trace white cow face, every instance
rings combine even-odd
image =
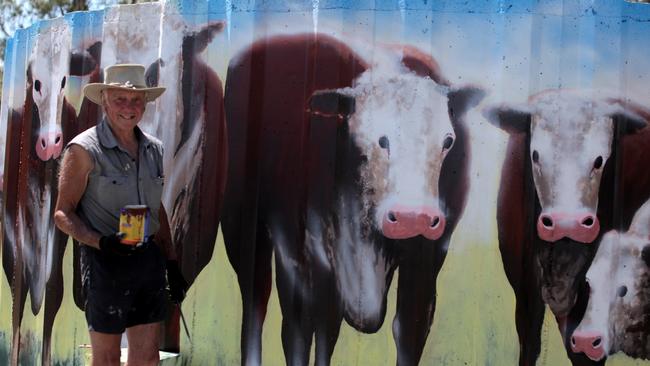
[[[614,130],[612,117],[603,113],[603,109],[597,103],[579,98],[556,98],[552,96],[542,95],[535,103],[535,112],[532,116],[531,127],[530,157],[535,185],[543,209],[540,218],[539,233],[543,240],[552,241],[560,239],[552,229],[556,226],[565,227],[569,230],[568,234],[581,242],[592,242],[598,233],[599,225],[596,215],[600,183],[604,166],[610,155]]]
[[[332,92],[319,93],[312,98],[312,108],[319,112],[344,105],[349,110],[337,113],[350,114],[348,122],[349,133],[361,155],[360,178],[363,190],[364,211],[368,214],[374,228],[393,239],[404,239],[420,235],[436,241],[443,234],[446,220],[444,210],[441,206],[438,185],[444,159],[454,146],[456,138],[449,107],[450,97],[464,95],[465,102],[460,110],[454,111],[459,117],[464,113],[466,105],[478,103],[484,94],[476,89],[462,89],[450,92],[447,87],[442,87],[427,77],[421,77],[409,72],[386,76],[369,69],[357,79],[353,88],[346,88],[333,92],[336,97],[333,102],[323,100],[332,98]]]
[[[532,175],[542,210],[537,220],[537,230],[540,238],[549,242],[554,242],[564,237],[583,243],[591,243],[598,235],[600,226],[597,214],[599,190],[604,168],[611,154],[612,142],[615,132],[615,118],[628,124],[628,131],[635,131],[646,124],[645,120],[626,105],[613,99],[595,98],[568,91],[557,90],[544,92],[532,97],[526,105],[515,107],[494,107],[487,109],[485,115],[492,122],[510,133],[530,132],[529,158],[532,169]]]
[[[650,345],[647,341],[650,337],[650,314],[648,310],[650,303],[650,239],[645,232],[642,236],[632,230],[624,234],[612,232],[605,235],[594,261],[588,271],[586,276],[591,290],[588,306],[582,321],[571,337],[572,350],[577,353],[584,352],[591,360],[601,360],[609,354],[622,351],[633,357],[646,358],[650,357]]]
[[[68,76],[70,61],[70,47],[71,43],[70,28],[63,19],[61,21],[53,22],[51,27],[46,30],[41,31],[37,37],[29,58],[28,75],[28,86],[31,90],[34,103],[38,110],[40,125],[36,139],[35,151],[39,159],[45,161],[59,157],[63,147],[61,123],[60,119],[64,103],[64,93]]]

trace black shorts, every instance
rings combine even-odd
[[[122,334],[126,328],[138,325],[158,322],[164,320],[166,315],[168,297],[166,291],[165,260],[157,244],[152,243],[142,252],[126,257],[119,256],[103,252],[87,246],[83,246],[85,261],[83,281],[85,296],[85,313],[88,326],[90,331],[113,334]]]

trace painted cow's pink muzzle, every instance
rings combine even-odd
[[[591,331],[575,331],[571,338],[571,347],[574,353],[584,353],[589,358],[594,361],[598,361],[605,357],[606,354],[603,343],[602,336],[599,332]]]
[[[49,132],[44,134],[40,134],[35,147],[36,153],[39,159],[46,161],[50,159],[54,159],[58,158],[61,154],[63,141],[61,132]]]
[[[537,229],[539,237],[543,240],[550,242],[554,242],[565,237],[569,238],[578,242],[585,243],[590,243],[594,241],[598,235],[600,227],[598,218],[594,215],[587,213],[576,214],[572,213],[556,212],[542,213],[539,217],[537,223]]]
[[[424,206],[418,207],[411,207],[400,205],[396,205],[387,211],[383,218],[382,227],[383,234],[387,237],[393,239],[406,239],[421,235],[430,240],[438,240],[443,234],[446,222],[444,215],[436,208]]]

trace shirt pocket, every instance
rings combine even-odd
[[[149,203],[151,207],[155,207],[160,203],[164,186],[164,176],[150,176],[150,182],[147,188],[147,203]]]
[[[114,189],[115,187],[113,186],[121,187],[119,186],[123,186],[126,182],[128,177],[127,176],[119,175],[109,175],[107,176],[99,176],[101,182],[104,187],[110,189]]]
[[[147,156],[146,163],[143,159],[143,161],[147,166],[149,172],[152,177],[156,178],[160,177],[162,180],[163,174],[163,163],[162,154],[158,154],[152,147],[147,150]]]
[[[97,194],[97,199],[102,207],[109,211],[113,215],[117,217],[119,216],[121,208],[127,205],[134,205],[138,204],[137,193],[137,189],[130,181],[128,176],[120,175],[102,175],[96,177],[96,184],[95,191]]]
[[[150,223],[149,234],[155,234],[159,228],[159,209],[161,204],[162,194],[164,186],[164,177],[160,176],[147,176],[148,181],[143,190],[145,197],[145,204],[149,207],[151,216],[150,217]]]
[[[154,208],[158,208],[160,204],[164,187],[164,177],[162,176],[151,177],[152,181],[150,186],[151,188],[148,194],[147,200],[150,205],[150,207]]]

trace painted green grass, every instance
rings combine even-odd
[[[455,234],[446,260],[438,279],[437,307],[433,324],[421,361],[421,365],[516,365],[518,357],[518,343],[514,323],[515,298],[504,274],[496,241],[487,240],[470,228]],[[240,346],[241,302],[236,277],[227,259],[221,235],[219,236],[212,260],[197,279],[182,307],[192,334],[192,342],[182,333],[181,358],[165,360],[164,365],[234,365],[240,362]],[[395,365],[396,353],[391,330],[392,320],[394,316],[397,278],[394,278],[389,294],[387,314],[383,327],[376,334],[362,334],[343,323],[332,361],[332,365]],[[89,343],[84,314],[74,306],[72,295],[72,246],[70,242],[64,256],[64,271],[65,291],[62,307],[54,324],[52,346],[53,365],[86,365],[86,350],[78,346]],[[285,365],[280,338],[281,316],[275,285],[272,291],[263,336],[263,365]],[[547,310],[542,335],[542,349],[538,365],[558,366],[570,364],[565,355],[555,321]],[[38,365],[40,358],[42,313],[32,316],[28,302],[23,323],[23,351],[20,365]],[[0,285],[0,359],[9,359],[11,332],[11,294],[5,277]],[[622,355],[615,355],[609,359],[607,365],[622,366],[635,366],[650,365],[648,361],[632,360]]]
[[[421,365],[517,365],[519,347],[514,323],[515,299],[504,273],[496,241],[486,243],[479,237],[473,236],[471,229],[454,235],[449,253],[438,279],[438,298],[434,321],[421,361]],[[212,260],[196,281],[183,306],[192,334],[192,343],[182,335],[182,358],[175,364],[192,365],[231,365],[240,363],[240,346],[241,302],[236,277],[227,259],[220,234]],[[396,281],[395,277],[389,293],[387,316],[381,329],[376,334],[361,334],[343,322],[332,361],[332,365],[395,365],[396,352],[391,330],[391,326],[395,311]],[[280,336],[281,316],[277,293],[274,285],[268,307],[268,313],[263,333],[263,365],[285,365]],[[547,309],[542,336],[542,348],[538,365],[558,366],[571,365],[565,354],[557,326],[551,313]],[[609,359],[607,365],[624,366],[650,365],[647,361],[632,360],[622,355],[617,355]]]

